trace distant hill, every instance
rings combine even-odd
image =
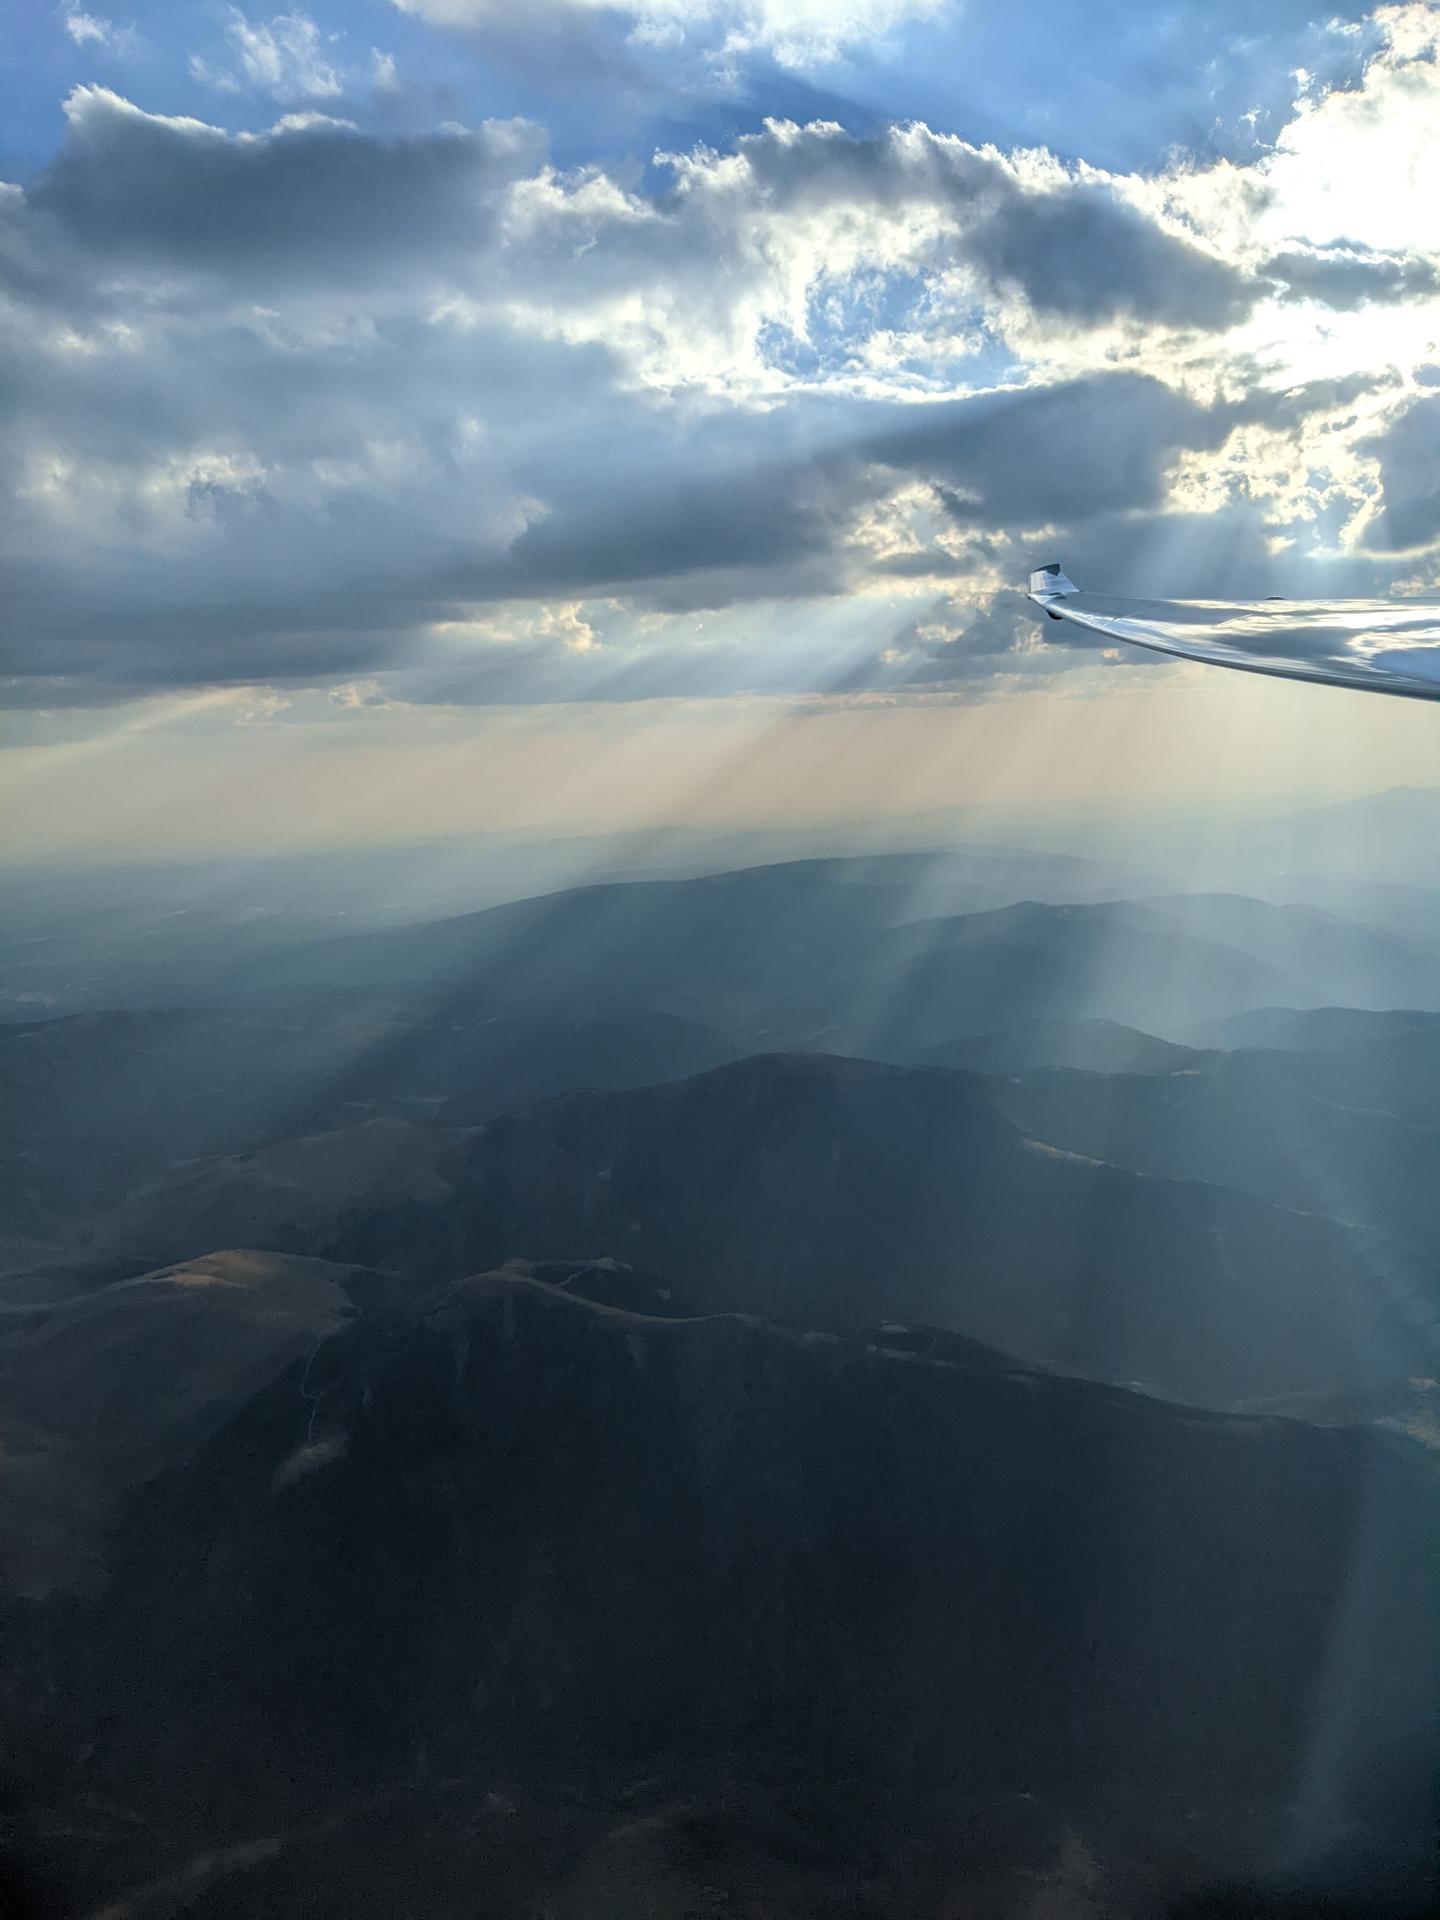
[[[697,991],[713,995],[722,984],[760,988],[793,983],[793,968],[825,952],[828,944],[871,934],[903,916],[912,889],[904,883],[855,879],[846,861],[813,861],[677,880],[622,882],[581,887],[406,928],[321,941],[245,974],[245,987],[462,985],[516,1007],[584,995],[582,1005],[633,1004],[660,988],[672,994],[688,979]]]
[[[1274,1069],[1316,1099],[1338,1106],[1396,1118],[1421,1127],[1440,1128],[1440,1019],[1425,1013],[1369,1014],[1348,1009],[1318,1009],[1312,1017],[1268,1010],[1241,1026],[1210,1031],[1229,1035],[1229,1044],[1275,1051]]]
[[[951,1041],[926,1052],[921,1064],[991,1073],[1015,1073],[1038,1067],[1067,1067],[1098,1073],[1155,1073],[1173,1070],[1193,1058],[1193,1050],[1112,1021],[1098,1020],[1032,1020],[998,1032]]]
[[[95,1258],[155,1264],[221,1242],[316,1254],[405,1272],[413,1281],[501,1261],[523,1246],[557,1259],[598,1244],[670,1274],[696,1301],[843,1328],[896,1311],[950,1325],[1054,1364],[1213,1403],[1283,1391],[1343,1391],[1432,1367],[1440,1341],[1440,1185],[1439,1065],[1402,1033],[1390,1041],[1305,1052],[1179,1053],[1186,1065],[1131,1075],[1036,1067],[988,1076],[896,1068],[826,1056],[767,1056],[685,1081],[613,1095],[594,1089],[510,1113],[479,1129],[439,1128],[388,1117],[179,1167],[105,1216],[92,1248]],[[1027,1048],[1076,1034],[1066,1027],[1022,1035]],[[1105,1046],[1135,1042],[1102,1027]]]
[[[675,1016],[643,1009],[593,1018],[521,1018],[461,993],[408,1000],[394,996],[319,994],[287,1003],[85,1015],[0,1028],[0,1267],[16,1271],[86,1258],[88,1230],[101,1215],[138,1194],[184,1161],[248,1154],[301,1133],[371,1120],[475,1122],[579,1085],[628,1086],[681,1077],[732,1059],[741,1051],[721,1033]],[[249,1244],[255,1236],[218,1230],[206,1244]]]
[[[456,1135],[390,1116],[347,1127],[298,1136],[251,1153],[180,1164],[168,1178],[140,1189],[101,1221],[96,1249],[100,1255],[163,1259],[186,1258],[204,1244],[237,1244],[310,1254],[327,1245],[347,1223],[377,1210],[392,1214],[443,1207],[455,1198],[443,1167]],[[413,1260],[424,1259],[424,1239],[416,1237]]]
[[[1269,1007],[1252,1009],[1220,1020],[1197,1024],[1186,1037],[1197,1048],[1273,1048],[1299,1052],[1350,1047],[1358,1043],[1383,1043],[1412,1036],[1423,1043],[1440,1034],[1440,1014],[1410,1010],[1375,1010],[1344,1006],[1324,1006],[1312,1008]]]
[[[44,1594],[54,1586],[88,1588],[101,1579],[103,1537],[119,1496],[187,1455],[297,1356],[310,1352],[355,1311],[356,1299],[374,1298],[378,1278],[324,1262],[262,1251],[218,1252],[45,1306],[0,1316],[0,1438],[3,1442],[3,1522],[0,1526],[0,1591]]]
[[[1434,874],[1434,850],[1440,839],[1440,787],[1398,787],[1337,802],[1307,806],[1268,820],[1255,820],[1247,826],[1244,851],[1249,860],[1282,874],[1320,872],[1333,884],[1354,877],[1367,886],[1386,881],[1404,886],[1426,885]]]
[[[534,1258],[571,1259],[596,1246],[666,1276],[700,1310],[747,1311],[841,1331],[887,1317],[924,1319],[1050,1364],[1212,1405],[1286,1390],[1350,1391],[1423,1368],[1426,1346],[1415,1303],[1431,1285],[1426,1262],[1365,1225],[1280,1206],[1224,1186],[1131,1171],[1032,1139],[997,1109],[994,1085],[976,1076],[815,1056],[762,1056],[678,1083],[624,1092],[577,1092],[452,1135],[390,1121],[279,1144],[256,1156],[211,1163],[138,1197],[105,1225],[109,1251],[181,1258],[216,1233],[406,1274],[412,1287],[503,1261],[526,1247]]]
[[[914,915],[966,911],[1025,898],[1072,899],[1154,891],[1155,877],[1096,858],[963,843],[964,824],[952,816],[932,819],[928,848],[914,820],[897,824],[905,852],[856,852],[856,845],[886,841],[884,828],[738,832],[670,829],[525,843],[488,835],[409,845],[356,847],[245,858],[210,857],[201,865],[121,865],[102,870],[11,868],[6,875],[6,916],[0,931],[0,1022],[84,1011],[166,1007],[248,991],[262,968],[289,949],[340,934],[425,923],[584,884],[682,878],[784,862],[799,873],[821,858],[842,877],[894,888]]]
[[[1145,1173],[1215,1182],[1291,1208],[1361,1222],[1410,1242],[1436,1272],[1440,1270],[1440,1125],[1423,1123],[1373,1105],[1326,1097],[1327,1071],[1351,1058],[1343,1049],[1310,1055],[1248,1050],[1193,1056],[1191,1065],[1164,1073],[1109,1076],[1044,1067],[996,1081],[991,1097],[1023,1130],[1054,1145]],[[1427,1289],[1440,1352],[1440,1286]]]
[[[851,1913],[858,1878],[872,1911],[1034,1913],[1037,1882],[1091,1912],[1141,1912],[1288,1856],[1330,1873],[1382,1871],[1389,1887],[1418,1897],[1430,1868],[1436,1570],[1422,1521],[1430,1491],[1423,1455],[1395,1437],[1208,1416],[1044,1374],[910,1325],[840,1341],[736,1318],[660,1319],[593,1305],[531,1279],[490,1274],[341,1328],[127,1503],[104,1597],[11,1620],[0,1707],[35,1872],[75,1912],[192,1863],[173,1895],[217,1915],[299,1910],[326,1920],[404,1911],[422,1887],[428,1911],[522,1914]],[[49,1662],[67,1681],[41,1708],[47,1747],[76,1757],[50,1770],[36,1757],[37,1693],[20,1678]]]
[[[1386,1378],[1417,1369],[1427,1341],[1414,1324],[1414,1298],[1432,1288],[1431,1268],[1365,1227],[1283,1209],[1217,1185],[1141,1175],[1036,1142],[997,1114],[986,1083],[959,1073],[886,1068],[810,1055],[753,1059],[673,1086],[609,1095],[579,1093],[496,1121],[458,1144],[451,1168],[453,1259],[460,1267],[489,1264],[522,1247],[560,1254],[600,1243],[671,1277],[700,1307],[750,1311],[840,1330],[885,1315],[943,1325],[1048,1364],[1213,1405],[1274,1388]],[[404,1213],[391,1224],[380,1214],[330,1245],[334,1257],[386,1264],[403,1252]]]
[[[471,1125],[575,1087],[621,1088],[680,1078],[762,1050],[797,1049],[902,1061],[968,1061],[963,1042],[1015,1028],[1053,1036],[1095,1021],[1173,1040],[1255,1008],[1334,1003],[1440,1004],[1440,969],[1421,947],[1335,917],[1226,896],[1174,896],[1138,902],[992,904],[1001,888],[992,865],[891,855],[576,889],[455,918],[251,956],[204,1005],[0,1025],[0,1272],[74,1263],[96,1219],[185,1159],[250,1153],[297,1135],[379,1118]],[[1113,1034],[1099,1052],[1060,1051],[1050,1063],[1135,1071]]]
[[[1305,1394],[1275,1396],[1253,1402],[1247,1411],[1333,1426],[1376,1425],[1404,1435],[1432,1452],[1440,1453],[1440,1377],[1418,1375],[1396,1380],[1373,1391],[1337,1396]]]
[[[1257,877],[1252,890],[1268,900],[1304,905],[1377,927],[1440,952],[1440,885],[1426,885],[1427,865],[1416,863],[1411,880],[1380,880],[1359,874],[1332,871],[1287,872]]]
[[[416,1033],[407,1034],[396,1046],[398,1068],[408,1086],[427,1082],[446,1091],[437,1115],[448,1126],[478,1124],[514,1107],[532,1104],[578,1086],[615,1089],[681,1079],[740,1058],[743,1049],[718,1029],[662,1012],[639,1011],[576,1021],[535,1021],[502,1014],[468,1022],[451,1010],[434,1016],[425,1032],[434,1067],[427,1064]],[[373,1084],[375,1063],[367,1062],[364,1077]]]
[[[780,1044],[912,1058],[934,1046],[1034,1019],[1102,1018],[1160,1033],[1265,1004],[1440,1004],[1433,954],[1390,934],[1299,907],[1276,907],[1234,896],[1177,896],[1149,901],[1054,904],[971,899],[972,910],[924,917],[925,889],[917,877],[899,885],[886,864],[813,861],[703,878],[587,887],[421,926],[319,943],[247,971],[248,987],[290,990],[318,984],[383,991],[459,991],[514,1012],[565,1011],[574,1018],[623,1007],[662,1011],[715,1026],[748,1048]]]
[[[1440,959],[1431,945],[1333,914],[1302,906],[1276,905],[1234,894],[1186,894],[1127,903],[1129,911],[1159,918],[1235,948],[1272,966],[1291,979],[1304,982],[1306,1000],[1364,1008],[1405,1006],[1440,1007]]]
[[[901,926],[886,931],[868,958],[846,964],[823,1001],[830,1016],[818,1039],[828,1048],[898,1061],[920,1058],[938,1045],[1034,1020],[1106,1019],[1165,1035],[1198,1017],[1201,1007],[1233,1009],[1303,995],[1290,976],[1266,961],[1123,903],[1059,906],[1028,902],[993,911]]]
[[[280,1007],[210,1006],[139,1012],[99,1013],[0,1027],[0,1249],[12,1270],[75,1249],[91,1220],[182,1158],[243,1151],[304,1129],[333,1084],[393,1031],[397,1011],[371,998]]]

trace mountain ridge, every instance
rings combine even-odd
[[[433,1783],[466,1783],[478,1818],[487,1792],[617,1810],[642,1779],[662,1807],[718,1775],[718,1812],[763,1792],[793,1813],[815,1859],[849,1861],[832,1823],[860,1820],[875,1877],[925,1870],[954,1900],[977,1870],[966,1854],[978,1798],[1028,1800],[1046,1833],[1079,1820],[1105,1885],[1143,1910],[1126,1865],[1148,1849],[1164,1890],[1249,1871],[1314,1838],[1294,1807],[1318,1708],[1357,1740],[1345,1765],[1319,1774],[1326,1818],[1355,1820],[1392,1875],[1424,1876],[1424,1759],[1435,1739],[1419,1679],[1433,1632],[1435,1574],[1413,1526],[1427,1484],[1419,1451],[1398,1438],[1199,1412],[1037,1372],[970,1346],[941,1360],[905,1349],[928,1330],[892,1327],[888,1340],[825,1337],[730,1314],[670,1320],[593,1304],[523,1274],[489,1272],[347,1323],[308,1366],[298,1358],[199,1446],[127,1501],[110,1585],[88,1606],[9,1622],[12,1646],[64,1662],[73,1677],[56,1736],[85,1754],[67,1791],[102,1797],[122,1781],[133,1822],[63,1868],[99,1887],[159,1873],[202,1834],[213,1849],[407,1780],[422,1803]],[[1365,1641],[1340,1678],[1327,1663],[1359,1553],[1373,1587]],[[369,1912],[371,1893],[338,1843],[312,1912]],[[437,1855],[390,1827],[390,1844],[433,1877]],[[1,1704],[13,1735],[27,1723],[13,1663]],[[1021,1871],[997,1911],[1023,1915],[1034,1887]],[[711,1850],[716,1885],[744,1868]],[[1025,1847],[1012,1837],[999,1857],[1022,1869]],[[1257,1627],[1284,1618],[1280,1645]]]

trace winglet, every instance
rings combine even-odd
[[[1053,609],[1051,602],[1079,591],[1056,562],[1030,572],[1028,597],[1054,619],[1063,617]]]

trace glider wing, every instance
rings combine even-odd
[[[1171,655],[1250,672],[1420,699],[1440,700],[1440,605],[1420,602],[1335,601],[1330,603],[1273,599],[1255,603],[1128,599],[1078,590],[1057,565],[1031,572],[1028,597],[1052,618],[1067,620],[1104,636]]]

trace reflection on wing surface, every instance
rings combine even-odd
[[[1134,599],[1080,591],[1056,565],[1031,573],[1028,597],[1053,619],[1064,619],[1098,633],[1167,654],[1251,672],[1421,699],[1440,699],[1440,605],[1418,602],[1268,600],[1260,603]]]

